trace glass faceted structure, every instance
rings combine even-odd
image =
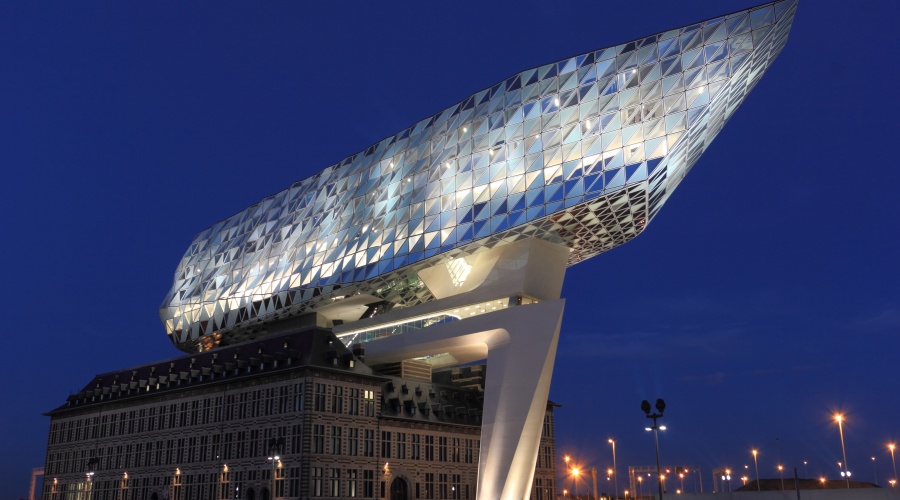
[[[308,313],[343,297],[365,293],[389,305],[410,306],[434,299],[417,274],[421,270],[524,238],[537,237],[570,247],[569,266],[615,247],[641,233],[786,44],[797,0],[783,0],[526,70],[475,94],[198,233],[176,268],[174,283],[159,312],[171,341],[189,353],[262,335],[270,322]]]

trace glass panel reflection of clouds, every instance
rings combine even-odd
[[[521,238],[536,237],[563,243],[571,248],[570,265],[622,244],[640,234],[786,43],[797,0],[785,0],[526,70],[425,119],[197,234],[177,268],[173,285],[160,308],[160,316],[174,344],[187,352],[246,339],[268,322],[302,314],[332,302],[334,295],[368,294],[392,304],[410,306],[434,298],[417,277],[417,271]]]

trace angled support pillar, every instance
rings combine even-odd
[[[477,500],[528,500],[531,490],[565,302],[560,296],[569,251],[567,247],[536,239],[527,239],[420,271],[419,275],[438,300],[410,308],[395,310],[365,323],[361,321],[353,326],[398,322],[431,312],[480,303],[504,297],[526,297],[535,303],[508,308],[366,343],[366,361],[372,364],[390,363],[434,354],[447,353],[460,363],[487,359],[477,495]],[[468,279],[454,280],[449,270],[454,267],[467,269]]]
[[[517,315],[507,323],[505,329],[507,333],[503,342],[488,344],[488,365],[483,414],[477,499],[527,500],[530,496],[557,347],[564,305],[563,299],[516,308]]]

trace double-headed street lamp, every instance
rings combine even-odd
[[[643,400],[641,404],[641,408],[647,418],[653,419],[653,426],[644,429],[648,431],[653,431],[655,440],[656,448],[657,474],[657,479],[659,496],[659,500],[663,499],[663,478],[660,465],[658,437],[658,430],[665,430],[667,427],[657,425],[657,419],[662,417],[666,406],[663,399],[657,398],[654,408],[658,411],[651,414],[651,405],[648,400]]]
[[[840,474],[845,477],[848,490],[850,487],[850,473],[848,469],[843,433],[842,428],[843,414],[835,414],[834,417],[837,422],[839,426],[839,429],[841,444],[843,459],[843,465],[844,469]]]

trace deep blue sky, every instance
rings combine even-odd
[[[2,309],[5,358],[0,366],[4,400],[0,423],[0,499],[25,496],[30,468],[43,465],[49,418],[41,416],[97,373],[174,356],[156,312],[193,233],[477,91],[523,69],[755,5],[756,1],[513,2],[267,3],[7,3],[0,4],[0,156],[3,245]],[[557,451],[603,471],[611,462],[607,436],[619,438],[619,467],[653,464],[652,439],[645,432],[640,400],[665,397],[669,430],[661,438],[663,462],[703,466],[708,485],[712,466],[753,464],[748,449],[759,447],[761,473],[774,474],[778,441],[786,466],[810,461],[809,474],[836,474],[841,445],[830,412],[845,410],[848,460],[858,479],[871,480],[873,454],[880,478],[887,478],[890,461],[883,444],[900,436],[897,361],[900,315],[897,139],[897,2],[803,1],[786,49],[644,234],[629,244],[578,265],[568,274],[564,294],[568,301],[550,397],[564,406],[557,413]]]

